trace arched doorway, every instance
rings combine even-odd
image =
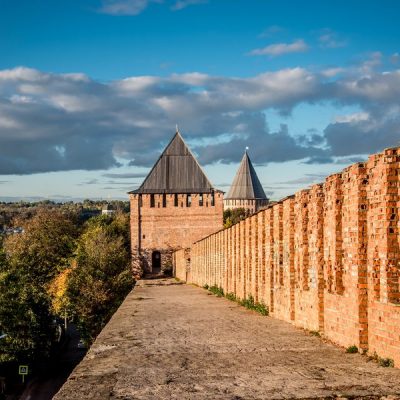
[[[152,273],[157,273],[161,272],[161,253],[158,251],[153,251],[152,256]]]

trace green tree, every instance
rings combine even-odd
[[[72,315],[72,306],[67,292],[68,278],[75,264],[75,260],[71,267],[65,269],[61,272],[50,282],[48,292],[51,296],[51,300],[52,312],[56,315],[64,318],[66,325],[67,319]]]
[[[51,280],[69,265],[74,252],[74,237],[77,231],[70,218],[59,211],[48,211],[42,210],[31,219],[27,221],[18,221],[17,224],[24,227],[25,233],[12,235],[5,239],[4,248],[0,256],[0,331],[7,335],[1,342],[0,360],[31,360],[48,355],[53,337],[54,328],[52,324],[51,299],[48,290]]]
[[[49,310],[50,305],[49,298],[43,290],[37,289],[30,284],[27,284],[23,276],[14,270],[0,273],[0,331],[7,336],[2,340],[0,354],[0,362],[21,360],[28,361],[42,357],[48,354],[53,337],[52,320]]]
[[[125,214],[118,214],[112,217],[102,216],[93,218],[88,221],[84,232],[79,239],[77,251],[76,266],[69,275],[67,292],[75,314],[82,337],[91,343],[119,306],[134,284],[130,267],[129,246],[129,216]]]
[[[228,228],[244,219],[250,215],[250,211],[243,208],[238,208],[234,209],[229,209],[225,210],[223,214],[224,228]]]
[[[50,211],[42,209],[28,221],[15,221],[15,225],[24,227],[24,233],[12,235],[5,240],[4,245],[10,267],[22,271],[28,280],[34,284],[42,286],[45,285],[61,271],[70,265],[70,260],[73,255],[75,246],[75,239],[77,235],[77,230],[70,215],[65,214],[58,210]]]

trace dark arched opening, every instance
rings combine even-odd
[[[153,251],[152,256],[152,273],[157,273],[161,272],[161,253],[158,251]]]

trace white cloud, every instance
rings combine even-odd
[[[191,5],[203,4],[208,2],[208,0],[177,0],[175,4],[170,8],[175,11],[183,9]]]
[[[153,76],[142,76],[138,77],[132,77],[121,80],[114,83],[115,87],[128,95],[134,93],[147,90],[148,88],[152,87],[157,84],[160,80],[160,78]]]
[[[368,58],[360,64],[358,71],[360,73],[365,75],[369,75],[374,71],[376,67],[380,66],[382,63],[382,53],[378,51],[376,51],[368,54]]]
[[[304,52],[308,50],[308,45],[301,38],[292,43],[282,43],[272,44],[265,47],[252,50],[249,55],[259,56],[260,55],[268,55],[273,57],[278,56],[285,54],[292,53]]]
[[[283,69],[246,78],[214,76],[196,72],[163,77],[155,76],[139,76],[102,84],[82,74],[51,74],[26,68],[0,71],[0,174],[24,173],[79,169],[91,170],[109,168],[124,160],[138,166],[150,166],[178,123],[184,135],[192,142],[203,163],[231,162],[240,158],[242,149],[248,144],[254,151],[253,157],[256,163],[307,159],[311,162],[326,162],[337,156],[346,156],[379,150],[384,146],[396,145],[400,135],[400,69],[379,73],[370,65],[368,75],[356,75],[355,71],[315,72],[302,68]],[[357,113],[336,116],[321,134],[314,136],[310,133],[292,136],[285,125],[271,131],[266,121],[266,112],[271,109],[288,114],[297,104],[327,102],[340,105],[356,105],[361,111]]]
[[[369,119],[369,114],[365,112],[358,112],[360,113],[355,113],[344,115],[338,115],[333,118],[335,123],[356,123],[361,121],[365,121]]]
[[[345,79],[337,84],[343,98],[352,99],[352,100],[356,99],[363,101],[379,102],[383,104],[391,103],[398,104],[400,96],[400,70],[396,70],[389,72],[379,73],[381,74],[372,73],[370,68],[368,68],[369,74],[358,78],[349,79]]]
[[[348,43],[344,40],[339,39],[337,34],[336,33],[329,29],[324,29],[320,35],[318,39],[321,48],[336,48],[345,47]]]
[[[137,15],[144,11],[153,0],[104,0],[102,6],[99,11],[106,14],[115,15]]]
[[[13,129],[21,127],[20,126],[16,120],[0,114],[0,128],[9,128]]]
[[[22,103],[20,104],[33,103],[35,102],[33,98],[32,97],[20,95],[15,94],[10,97],[10,101],[15,104]]]
[[[395,64],[399,64],[400,60],[400,54],[396,52],[397,53],[393,53],[390,58],[391,63],[397,65]]]
[[[135,16],[141,14],[152,3],[164,4],[169,5],[170,9],[174,11],[181,10],[189,6],[199,4],[203,4],[208,2],[208,0],[102,0],[102,5],[99,10],[99,12],[106,14],[118,16]]]
[[[339,67],[335,67],[333,68],[328,68],[324,70],[321,71],[321,75],[322,75],[329,78],[334,77],[346,71],[344,68]]]
[[[47,80],[47,74],[42,73],[34,69],[23,67],[17,67],[12,69],[8,69],[0,71],[0,81],[28,81],[33,82]]]

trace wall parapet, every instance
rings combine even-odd
[[[216,285],[242,299],[251,296],[257,301],[262,302],[269,308],[270,315],[309,330],[319,331],[336,343],[346,347],[355,345],[361,350],[376,353],[381,357],[392,358],[396,366],[400,368],[400,234],[399,210],[400,204],[400,148],[391,148],[369,157],[367,161],[353,164],[338,173],[328,176],[325,181],[281,200],[227,229],[216,232],[194,243],[192,247],[175,253],[174,260],[176,275],[179,279],[199,285]]]

